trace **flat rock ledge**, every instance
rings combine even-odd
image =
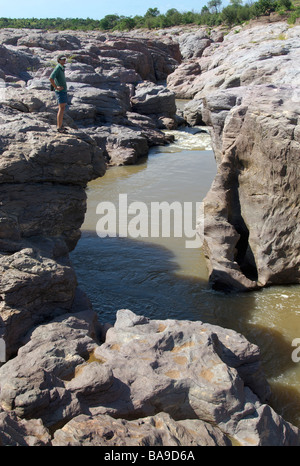
[[[90,310],[60,316],[47,323],[38,326],[28,334],[16,356],[0,367],[0,445],[63,446],[229,446],[233,444],[248,446],[268,445],[285,446],[300,445],[300,430],[287,422],[266,403],[271,392],[261,368],[259,348],[234,331],[197,321],[152,320],[125,309],[117,311],[115,326],[99,323],[95,313]]]
[[[126,165],[136,163],[139,158],[147,155],[151,146],[159,144],[167,144],[173,139],[161,130],[175,128],[181,121],[176,114],[175,94],[164,85],[167,76],[172,73],[181,61],[180,44],[167,37],[140,37],[136,38],[131,35],[103,34],[91,31],[87,32],[78,31],[55,33],[40,30],[16,29],[1,29],[0,36],[0,109],[5,108],[5,116],[1,110],[0,122],[5,121],[10,108],[19,114],[19,119],[24,115],[31,116],[32,126],[39,127],[42,120],[49,133],[55,133],[56,123],[57,104],[54,92],[50,92],[49,76],[57,62],[57,55],[63,52],[67,55],[66,78],[68,85],[68,103],[64,116],[64,125],[68,127],[70,132],[77,129],[92,137],[102,152],[108,165]]]

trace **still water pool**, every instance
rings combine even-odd
[[[216,172],[216,166],[208,135],[204,133],[191,134],[176,130],[174,144],[152,149],[148,157],[136,166],[110,167],[104,177],[90,183],[87,190],[88,200],[87,212],[82,229],[82,236],[71,257],[80,285],[88,295],[101,322],[114,323],[116,311],[122,308],[127,308],[138,314],[154,319],[171,318],[185,320],[199,320],[233,329],[243,334],[252,342],[258,344],[261,350],[263,366],[273,392],[271,403],[275,410],[287,420],[300,427],[300,362],[294,362],[292,358],[293,347],[291,342],[300,337],[300,286],[277,286],[254,292],[225,295],[209,289],[207,270],[201,247],[186,248],[186,237],[157,237],[145,236],[136,238],[113,236],[101,238],[95,233],[101,215],[96,211],[99,203],[107,202],[116,207],[117,220],[121,194],[126,196],[128,207],[137,202],[148,207],[147,216],[151,213],[151,206],[156,202],[178,202],[183,206],[185,202],[193,206],[202,201],[210,187]],[[140,210],[138,219],[143,218]],[[135,218],[129,214],[128,219]]]

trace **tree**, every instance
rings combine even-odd
[[[279,8],[283,8],[287,10],[291,10],[292,8],[292,1],[290,0],[278,0],[278,6]]]
[[[230,0],[230,4],[235,7],[237,8],[238,7],[242,5],[243,1],[241,0]]]
[[[104,18],[99,21],[99,25],[100,29],[109,30],[114,28],[117,24],[120,18],[118,15],[106,15]]]
[[[130,17],[121,17],[115,28],[118,30],[123,31],[134,29],[136,25],[135,19]]]
[[[231,26],[236,23],[237,23],[237,13],[238,9],[234,6],[233,5],[229,5],[223,9],[221,15],[222,22],[224,22],[230,26]]]
[[[218,13],[218,9],[221,5],[222,4],[222,0],[210,0],[207,5],[210,10],[212,10],[212,12],[217,13]]]
[[[275,11],[276,6],[276,2],[273,0],[257,0],[259,1],[255,2],[253,6],[256,16],[265,15],[269,15],[271,11],[272,12]]]
[[[202,7],[201,11],[201,15],[204,14],[205,14],[209,13],[209,9],[206,5]]]
[[[175,14],[179,14],[178,10],[176,8],[173,8],[169,9],[166,13],[167,18],[169,16],[174,16]]]
[[[154,8],[149,8],[146,13],[145,16],[146,17],[157,17],[160,13],[160,11],[156,7]]]

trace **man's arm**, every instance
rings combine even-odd
[[[50,77],[49,79],[52,85],[55,89],[55,90],[59,91],[63,90],[63,87],[61,86],[56,86],[56,84],[53,78]]]

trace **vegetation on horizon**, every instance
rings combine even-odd
[[[0,18],[0,28],[22,28],[54,30],[90,30],[113,31],[125,31],[142,28],[153,29],[192,24],[200,25],[215,26],[223,24],[230,26],[237,25],[254,18],[276,12],[282,15],[288,15],[288,22],[294,25],[296,18],[300,17],[300,8],[298,0],[293,4],[291,0],[258,0],[254,2],[251,0],[247,3],[243,4],[243,0],[230,0],[230,4],[222,9],[222,0],[209,0],[206,6],[202,8],[201,12],[190,11],[180,12],[174,8],[168,10],[165,14],[161,14],[157,8],[149,8],[144,16],[136,16],[132,17],[120,16],[116,14],[107,15],[103,18],[99,20],[74,18],[47,18],[43,19],[31,18],[21,18],[17,19],[5,18]]]

